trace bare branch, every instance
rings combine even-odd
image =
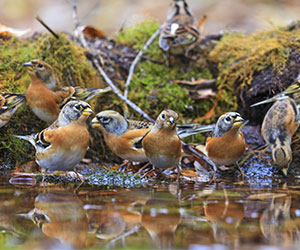
[[[90,53],[91,56],[90,59],[93,63],[96,68],[101,75],[109,86],[110,86],[114,93],[123,101],[133,109],[140,114],[146,119],[152,122],[154,122],[155,121],[140,108],[121,93],[120,91],[106,73],[100,65],[99,60],[98,62],[99,57],[98,53],[97,55]],[[85,49],[89,49],[89,47],[84,35],[80,29],[80,24],[78,18],[77,12],[77,8],[74,4],[73,8],[73,12],[72,14],[74,22],[75,27],[75,31],[78,32],[79,38],[82,45]]]
[[[141,59],[145,50],[146,50],[159,34],[160,33],[160,29],[159,29],[155,31],[149,39],[144,45],[142,49],[139,52],[132,63],[130,67],[128,76],[126,81],[125,86],[124,94],[125,98],[127,98],[130,84],[131,82],[134,71],[137,64]]]
[[[123,101],[146,119],[152,122],[156,122],[140,108],[123,95],[121,93],[106,73],[102,68],[99,63],[97,59],[94,57],[92,60],[92,61],[99,72],[105,80],[107,83],[112,89],[117,96]]]
[[[45,23],[39,16],[36,16],[36,20],[45,28],[57,39],[59,39],[59,36],[46,24]]]

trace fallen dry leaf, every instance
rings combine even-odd
[[[105,39],[106,37],[103,31],[100,30],[90,25],[86,25],[88,26],[84,26],[82,31],[86,37],[90,38],[88,39],[93,39],[97,38],[101,39]]]
[[[180,84],[186,85],[189,86],[197,88],[195,89],[202,88],[211,88],[215,87],[216,79],[204,79],[202,78],[194,81],[180,80],[176,80],[173,82]]]
[[[5,26],[1,24],[0,25],[0,37],[6,38],[10,38],[12,36],[20,37],[30,32],[30,29],[22,30],[15,29]]]
[[[217,105],[217,101],[215,101],[212,108],[203,116],[196,119],[195,118],[195,122],[199,122],[203,120],[208,119],[214,114],[215,109]]]
[[[188,177],[199,177],[201,176],[192,170],[181,170],[181,174]]]

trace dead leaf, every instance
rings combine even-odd
[[[0,39],[1,37],[5,38],[9,38],[13,36],[20,37],[30,32],[30,29],[22,30],[15,29],[5,26],[1,24],[0,25]]]
[[[111,169],[114,170],[119,170],[120,166],[118,165],[114,165],[116,166],[112,166]]]
[[[180,80],[175,80],[174,82],[176,83],[185,85],[197,88],[213,88],[215,87],[216,79],[204,79],[202,78],[194,81]]]
[[[215,109],[217,105],[217,101],[215,101],[212,108],[203,116],[196,119],[195,118],[195,122],[199,122],[203,120],[208,119],[214,114]]]
[[[204,145],[199,144],[194,147],[199,151],[200,151],[205,154],[207,155],[206,149],[205,145]]]
[[[200,90],[194,91],[190,91],[190,93],[191,99],[195,100],[208,99],[212,96],[214,96],[217,94],[211,89],[202,89]]]
[[[199,175],[195,172],[192,170],[181,170],[181,175],[183,175],[189,177],[200,177],[200,175]]]
[[[103,31],[96,28],[90,25],[86,25],[88,26],[84,26],[82,31],[87,38],[92,39],[98,38],[99,39],[105,39],[106,37]]]
[[[205,14],[198,22],[198,29],[200,34],[202,34],[204,29],[204,24],[206,21],[207,17]]]

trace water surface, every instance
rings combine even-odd
[[[169,248],[176,249],[300,249],[300,186],[270,185],[263,186],[255,185],[215,183],[210,184],[204,183],[181,186],[175,183],[135,189],[116,189],[104,187],[90,188],[84,187],[79,189],[75,195],[72,188],[63,188],[58,185],[45,188],[26,186],[18,186],[9,184],[9,176],[1,178],[0,218],[1,224],[0,248],[27,249],[95,249],[101,248],[124,249],[151,249],[156,248],[165,249]]]

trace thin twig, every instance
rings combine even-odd
[[[36,16],[36,20],[44,27],[57,39],[59,39],[59,36],[46,24],[45,23],[39,16]]]
[[[104,70],[103,70],[98,61],[94,56],[92,59],[92,61],[99,72],[107,83],[112,89],[117,96],[123,101],[146,119],[154,123],[155,121],[140,108],[123,95],[121,93],[108,76]]]
[[[127,98],[128,94],[129,87],[131,82],[134,71],[137,64],[141,59],[144,52],[148,47],[153,42],[160,32],[160,29],[159,29],[157,30],[156,30],[145,44],[144,44],[143,48],[139,52],[132,63],[130,67],[129,72],[125,85],[125,89],[124,94],[125,98]]]
[[[110,86],[114,93],[123,101],[146,119],[152,122],[156,122],[140,108],[126,97],[122,94],[116,86],[103,69],[100,65],[99,60],[98,62],[99,56],[97,53],[97,57],[94,53],[90,53],[93,64],[109,86]],[[75,27],[75,31],[77,31],[78,32],[80,41],[82,45],[85,49],[89,49],[88,43],[85,39],[84,34],[79,30],[80,24],[78,18],[76,5],[74,5],[73,8],[73,12],[72,14],[74,22]]]

